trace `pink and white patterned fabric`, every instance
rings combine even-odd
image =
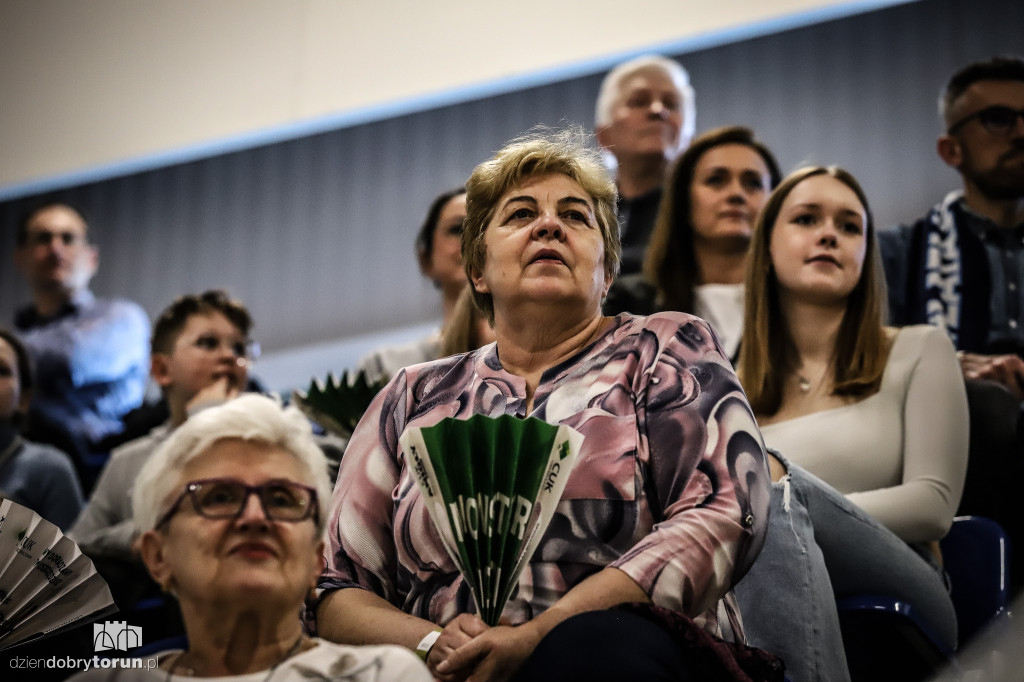
[[[406,612],[444,626],[458,614],[475,610],[470,592],[443,546],[404,459],[398,439],[407,426],[429,426],[446,417],[468,417],[474,414],[533,416],[553,424],[568,424],[585,436],[582,448],[554,517],[502,616],[515,625],[544,611],[581,580],[607,566],[618,567],[639,584],[656,604],[688,615],[714,634],[739,641],[743,637],[729,589],[747,570],[764,542],[771,487],[762,439],[740,384],[707,323],[683,313],[660,313],[646,318],[620,314],[600,337],[582,352],[545,372],[535,393],[533,412],[526,415],[526,381],[503,370],[494,343],[473,352],[406,368],[377,396],[353,434],[341,464],[330,515],[327,566],[319,585],[321,595],[334,589],[360,587],[371,590]]]

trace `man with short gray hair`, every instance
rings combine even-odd
[[[609,72],[602,83],[596,103],[595,132],[598,143],[616,159],[616,179],[620,195],[619,220],[623,248],[621,274],[639,273],[660,202],[662,186],[671,162],[689,145],[695,131],[695,113],[694,92],[685,69],[676,61],[656,55],[646,55],[622,63]]]

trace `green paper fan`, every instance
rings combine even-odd
[[[555,426],[535,418],[520,419],[507,415],[494,418],[477,414],[465,420],[447,418],[430,427],[409,427],[399,438],[409,467],[415,477],[429,511],[447,549],[471,589],[480,616],[488,625],[496,625],[508,600],[553,515],[584,437],[568,425]]]
[[[334,434],[346,438],[350,435],[377,393],[386,385],[386,381],[368,382],[364,371],[360,371],[351,380],[347,370],[338,379],[330,372],[322,383],[314,377],[305,393],[297,390],[292,392],[292,401],[307,417]]]

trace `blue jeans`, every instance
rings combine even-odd
[[[748,644],[776,654],[786,662],[788,676],[793,682],[848,681],[849,677],[835,603],[836,598],[859,594],[882,595],[909,602],[935,635],[952,649],[956,643],[956,616],[941,574],[911,547],[827,484],[779,456],[790,475],[773,484],[769,527],[765,545],[750,571],[735,587]]]

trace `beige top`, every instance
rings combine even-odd
[[[948,529],[960,499],[967,464],[968,442],[968,418],[965,388],[953,346],[943,331],[935,327],[924,325],[901,328],[893,344],[879,392],[858,402],[761,427],[765,444],[838,489],[906,542],[939,540]]]

